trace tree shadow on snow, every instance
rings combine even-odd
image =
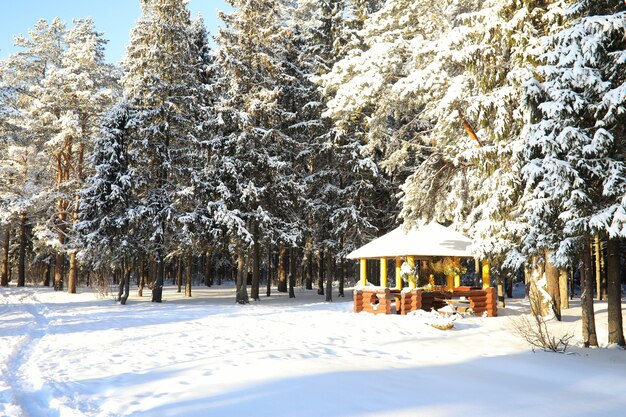
[[[133,412],[132,417],[205,417],[234,415],[308,417],[343,417],[369,415],[440,416],[464,415],[499,416],[503,414],[510,416],[549,415],[553,417],[583,417],[597,415],[621,417],[626,406],[626,397],[620,394],[626,390],[626,379],[620,378],[620,373],[626,372],[626,363],[619,364],[622,369],[617,370],[577,360],[575,357],[541,352],[536,354],[526,353],[517,355],[482,358],[467,362],[437,366],[394,369],[331,372],[265,381],[218,395],[172,402],[139,412]],[[191,392],[201,392],[205,383],[219,386],[219,381],[191,381]],[[159,371],[137,378],[138,383],[146,378],[153,382],[163,376]],[[606,383],[602,388],[595,388],[594,380]],[[365,363],[364,368],[375,366],[375,362]]]

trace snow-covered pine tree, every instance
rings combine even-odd
[[[132,112],[127,103],[122,102],[109,111],[105,117],[101,127],[102,135],[96,138],[89,162],[94,168],[94,173],[87,178],[86,185],[80,195],[80,209],[75,229],[79,236],[80,256],[85,263],[95,270],[110,268],[123,270],[123,275],[126,279],[132,263],[136,262],[146,255],[141,242],[136,237],[141,236],[140,227],[133,219],[133,213],[128,209],[134,205],[136,197],[132,194],[134,175],[128,157],[128,146],[133,130],[137,128]],[[128,295],[128,291],[120,301],[124,303]]]
[[[28,223],[35,226],[35,231],[42,243],[40,247],[50,247],[58,254],[63,250],[56,236],[52,235],[51,230],[43,227],[44,233],[37,233],[37,229],[43,224],[54,221],[55,216],[49,212],[55,205],[56,190],[53,184],[43,172],[48,169],[55,170],[46,154],[46,143],[56,132],[53,125],[56,115],[46,110],[44,102],[51,92],[45,88],[46,78],[61,65],[61,58],[64,46],[65,24],[56,18],[51,24],[41,19],[27,35],[15,37],[15,44],[20,50],[3,62],[0,68],[0,81],[6,93],[4,96],[10,108],[9,123],[13,126],[8,145],[11,151],[4,154],[3,165],[10,168],[6,172],[10,177],[3,183],[12,197],[5,201],[7,205],[4,214],[13,214],[9,217],[14,223],[19,219],[19,263],[20,274],[24,271],[25,229]],[[62,284],[63,261],[55,270],[57,290]]]
[[[310,145],[313,155],[311,175],[307,179],[312,206],[312,216],[315,226],[313,237],[317,249],[327,253],[326,259],[332,261],[332,254],[341,260],[348,253],[390,226],[389,220],[393,218],[394,208],[390,208],[388,192],[393,192],[386,178],[382,176],[369,150],[366,146],[367,112],[348,110],[340,116],[332,111],[332,103],[336,101],[344,81],[351,71],[344,72],[340,66],[362,53],[362,41],[358,31],[362,26],[364,20],[377,6],[378,2],[329,2],[317,15],[312,15],[311,19],[318,22],[309,26],[313,29],[309,48],[316,53],[310,55],[310,62],[315,63],[315,54],[326,58],[322,65],[312,66],[314,76],[323,88],[322,102],[327,107],[321,117],[322,122],[332,118],[334,123],[332,128],[324,128]],[[323,287],[317,291],[323,295]],[[321,55],[315,48],[325,52]]]
[[[210,215],[221,223],[234,245],[241,267],[247,265],[247,251],[263,238],[266,244],[294,246],[301,240],[302,225],[298,214],[303,192],[295,163],[300,147],[288,128],[295,118],[295,103],[289,102],[291,84],[294,76],[286,59],[292,44],[292,34],[283,24],[284,3],[266,0],[254,0],[246,1],[232,0],[228,2],[234,9],[233,13],[220,15],[225,25],[217,37],[218,48],[217,59],[221,79],[218,133],[213,137],[211,167],[215,193],[209,204]],[[241,272],[238,276],[236,302],[248,303],[247,287]]]
[[[29,189],[30,198],[37,196],[41,204],[36,214],[22,211],[19,218],[28,217],[35,226],[36,246],[39,253],[51,251],[56,252],[55,289],[63,288],[63,273],[65,265],[65,254],[71,244],[71,220],[75,216],[78,203],[76,196],[85,173],[83,160],[99,124],[99,117],[113,99],[115,87],[111,68],[104,64],[103,44],[107,41],[96,31],[92,20],[79,20],[68,30],[63,22],[57,19],[50,24],[43,20],[39,21],[28,37],[18,36],[15,44],[23,50],[9,57],[3,68],[3,83],[13,84],[14,114],[12,122],[21,129],[14,136],[15,146],[22,146],[21,155],[29,155],[29,172],[48,170],[54,173],[54,183],[48,181],[49,175],[34,175],[38,190]],[[70,250],[70,292],[75,292],[76,274],[77,270],[75,250]],[[49,210],[41,210],[45,202]],[[20,221],[22,231],[24,221]]]
[[[194,109],[199,91],[198,67],[198,54],[191,33],[191,23],[185,0],[141,0],[142,13],[131,33],[131,39],[122,63],[125,73],[121,81],[125,97],[136,119],[137,127],[128,144],[128,162],[132,170],[133,195],[135,204],[129,209],[141,235],[136,237],[141,239],[148,252],[158,266],[156,281],[153,285],[153,302],[161,302],[166,256],[172,251],[173,231],[176,225],[176,193],[188,185],[188,163],[186,156],[191,146],[190,135],[195,129]]]
[[[341,203],[336,200],[327,199],[325,195],[326,186],[337,180],[331,173],[331,166],[338,161],[329,156],[329,145],[336,134],[330,119],[321,116],[326,108],[325,100],[319,87],[314,81],[319,76],[328,73],[334,64],[340,57],[347,41],[344,35],[346,30],[345,3],[337,0],[302,0],[289,13],[289,24],[294,36],[294,41],[289,60],[293,75],[290,90],[295,111],[295,117],[289,128],[290,132],[302,146],[302,151],[298,159],[298,169],[303,175],[303,182],[305,186],[306,204],[302,205],[300,216],[306,226],[304,230],[304,261],[307,265],[306,282],[307,289],[312,289],[312,275],[314,258],[322,269],[326,269],[332,259],[332,253],[338,248],[330,246],[332,230],[322,225],[330,225],[329,217],[332,210],[330,206]],[[331,271],[318,271],[319,276],[326,275],[327,287],[331,288],[334,275]],[[326,301],[332,301],[332,291],[325,291],[318,277],[318,294],[326,294]],[[327,260],[323,265],[321,259]]]
[[[0,286],[4,287],[8,286],[9,257],[11,236],[10,218],[7,216],[12,206],[12,197],[17,188],[12,185],[13,167],[11,161],[6,160],[13,141],[12,137],[16,133],[16,127],[11,123],[10,118],[14,111],[11,104],[14,91],[11,85],[5,85],[4,76],[6,70],[4,61],[0,61],[0,66],[0,214],[0,225],[2,249],[2,257],[0,269]]]
[[[511,214],[522,182],[511,163],[512,148],[522,129],[523,121],[519,111],[521,100],[521,82],[527,77],[528,55],[537,35],[552,23],[543,17],[546,13],[545,2],[451,0],[437,3],[390,0],[366,21],[362,34],[365,46],[362,52],[342,60],[324,80],[339,86],[334,100],[329,103],[329,112],[337,119],[350,123],[352,113],[368,115],[367,141],[369,148],[383,155],[379,165],[400,183],[404,180],[401,217],[408,223],[433,219],[467,230],[481,243],[479,255],[487,256],[498,263],[517,267],[523,258],[514,248],[522,226]]]
[[[42,101],[45,111],[55,116],[51,123],[56,134],[45,144],[56,165],[58,221],[55,225],[58,230],[59,242],[64,242],[65,246],[59,256],[69,253],[68,293],[75,293],[78,276],[77,252],[79,248],[73,244],[71,230],[77,219],[80,202],[78,195],[90,167],[85,165],[85,158],[92,150],[94,138],[98,135],[102,115],[116,99],[118,89],[115,68],[104,61],[104,46],[107,42],[101,33],[96,30],[94,22],[90,19],[81,19],[73,21],[73,26],[66,32],[64,40],[66,46],[62,53],[60,66],[51,68],[43,83],[43,88],[46,92]]]
[[[552,259],[559,265],[577,264],[582,257],[583,292],[581,296],[583,310],[583,336],[585,346],[597,346],[593,307],[593,287],[589,251],[590,238],[596,234],[609,240],[623,238],[626,232],[626,181],[626,168],[624,153],[624,107],[626,103],[624,89],[626,62],[624,33],[626,24],[625,6],[622,2],[614,1],[593,2],[581,1],[570,10],[579,16],[566,28],[544,39],[542,62],[537,68],[537,77],[527,84],[526,89],[530,106],[534,113],[533,123],[528,127],[525,145],[520,151],[520,159],[525,162],[523,172],[526,184],[521,213],[529,224],[531,233],[525,241],[528,251],[548,245],[556,249]],[[615,327],[614,342],[624,341],[620,323]],[[617,302],[616,308],[621,319],[621,308]],[[608,14],[589,15],[604,12]]]

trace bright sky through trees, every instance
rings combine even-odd
[[[50,21],[56,16],[69,23],[75,18],[92,17],[98,30],[104,33],[104,37],[109,40],[106,50],[106,58],[108,62],[117,63],[121,58],[128,40],[130,31],[140,14],[139,0],[31,0],[3,2],[2,11],[0,15],[0,58],[4,58],[16,50],[13,46],[13,35],[26,34],[41,17]],[[189,8],[193,16],[201,13],[212,36],[215,32],[218,25],[217,9],[228,10],[229,6],[222,0],[190,0]]]

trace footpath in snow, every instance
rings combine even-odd
[[[131,297],[126,307],[86,291],[76,295],[54,292],[46,288],[0,288],[0,417],[197,417],[234,415],[259,416],[534,416],[625,416],[626,412],[626,351],[617,348],[584,349],[574,346],[569,355],[534,352],[512,330],[511,319],[523,310],[522,300],[512,300],[498,318],[466,318],[456,322],[454,330],[444,331],[428,326],[422,316],[374,316],[366,313],[354,314],[350,297],[328,304],[312,291],[298,290],[296,300],[279,293],[246,306],[235,305],[233,288],[195,289],[192,299],[186,299],[168,287],[162,304],[149,303],[149,296]],[[575,333],[575,342],[580,340],[579,307],[565,311],[563,323],[550,323],[554,331]],[[598,336],[606,345],[606,303],[596,303]]]

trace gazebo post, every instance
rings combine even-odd
[[[387,288],[388,286],[387,271],[387,259],[385,258],[380,258],[380,283],[381,287]]]
[[[490,277],[490,268],[488,260],[482,260],[482,283],[483,281],[482,288],[484,289],[488,288],[491,286]]]
[[[446,276],[447,285],[446,286],[448,291],[453,291],[454,289],[454,283],[455,277],[451,276]]]
[[[402,279],[401,268],[402,262],[401,258],[396,258],[395,261],[395,269],[396,285],[396,289],[401,290],[402,290]]]
[[[362,286],[366,286],[367,284],[367,260],[365,259],[360,259],[360,282]]]
[[[408,256],[407,258],[407,262],[408,264],[411,268],[413,271],[415,268],[415,258],[412,256]],[[417,283],[412,281],[409,281],[409,289],[412,290],[416,288],[417,287]]]

